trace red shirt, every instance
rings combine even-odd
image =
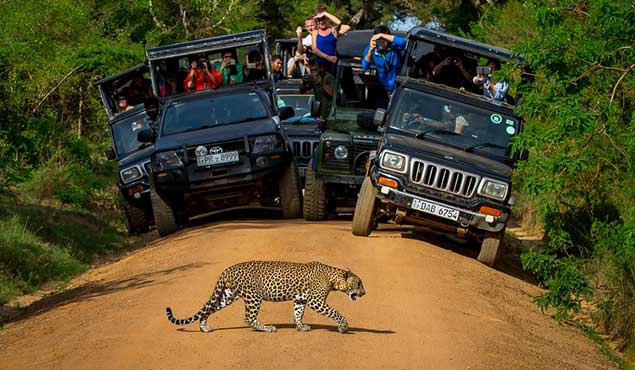
[[[199,71],[199,69],[192,71],[191,69],[183,83],[185,91],[201,90],[204,89],[211,88],[215,89],[219,87],[222,80],[220,75],[213,67],[209,71],[214,78],[213,81],[205,71]],[[188,81],[191,77],[192,73],[193,73],[195,80],[195,89],[188,88]]]

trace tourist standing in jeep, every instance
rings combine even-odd
[[[372,30],[349,31],[338,39],[337,48],[337,56],[338,60],[335,78],[334,91],[331,107],[325,112],[326,128],[307,168],[304,203],[304,217],[311,221],[324,220],[332,213],[353,211],[358,191],[366,171],[366,164],[369,154],[377,148],[381,135],[372,124],[373,111],[379,107],[387,108],[389,94],[378,77],[375,65],[371,64],[365,69],[361,67],[360,58],[374,33]],[[321,111],[319,102],[315,102],[311,115],[318,116]]]

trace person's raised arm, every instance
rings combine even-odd
[[[333,26],[332,30],[333,34],[337,37],[341,32],[340,33],[340,28],[342,25],[342,23],[340,19],[334,15],[331,14],[325,11],[316,15],[315,18],[320,18],[325,17],[329,19],[334,26]]]
[[[302,42],[302,28],[303,27],[299,26],[296,28],[297,42],[296,50],[301,51],[305,50],[304,49],[304,46]]]

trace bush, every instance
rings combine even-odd
[[[82,271],[84,267],[69,252],[66,248],[44,242],[27,228],[26,223],[17,216],[13,216],[0,222],[0,303],[5,304],[14,294],[31,291],[38,288],[42,283],[52,280],[65,280]]]

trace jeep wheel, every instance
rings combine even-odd
[[[312,166],[312,161],[309,161],[306,172],[304,202],[304,218],[309,221],[321,221],[326,220],[328,213],[328,203],[326,195],[326,184],[318,178]]]
[[[477,260],[491,267],[495,265],[500,256],[502,249],[501,242],[504,237],[505,233],[505,228],[501,231],[496,233],[486,233],[483,238],[481,245],[480,252],[477,258]]]
[[[280,204],[282,210],[283,218],[287,219],[298,218],[302,217],[302,206],[301,191],[298,170],[295,161],[294,161],[283,171],[279,181]]]
[[[377,190],[373,185],[369,177],[365,177],[358,195],[358,197],[354,213],[352,227],[352,234],[359,236],[368,236],[374,228],[376,209],[377,211],[376,202],[376,198]]]
[[[151,220],[149,216],[143,208],[140,208],[126,202],[123,207],[126,217],[126,224],[129,234],[133,234],[144,233],[148,231],[150,226]]]
[[[152,206],[155,217],[155,223],[158,231],[161,236],[165,236],[173,233],[178,230],[177,218],[174,211],[167,202],[160,197],[153,189],[150,194]]]

